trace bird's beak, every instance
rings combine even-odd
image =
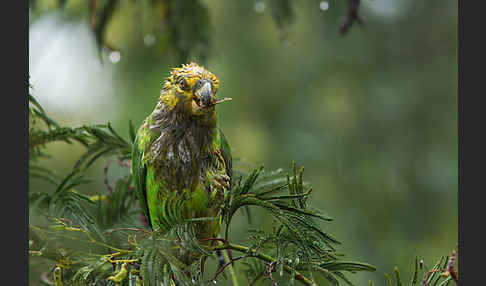
[[[198,94],[200,101],[201,104],[206,107],[212,105],[213,101],[213,90],[211,83],[207,81],[204,81],[202,85],[198,91],[199,94]]]
[[[231,100],[233,99],[229,98],[216,99],[215,93],[214,95],[213,90],[213,86],[210,81],[208,81],[202,80],[200,84],[199,83],[199,87],[194,93],[195,97],[195,101],[198,106],[206,108],[227,101]]]

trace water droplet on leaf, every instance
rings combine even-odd
[[[326,1],[321,1],[319,5],[320,10],[323,11],[327,11],[329,8],[329,3]]]
[[[156,37],[152,34],[148,34],[144,36],[144,42],[146,46],[151,46],[155,43]]]
[[[254,5],[254,8],[255,12],[259,13],[263,13],[266,7],[265,8],[265,3],[262,1],[256,1]]]
[[[121,53],[118,51],[113,51],[109,53],[109,58],[110,62],[115,63],[119,62],[121,59]]]

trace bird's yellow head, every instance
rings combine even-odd
[[[170,106],[171,109],[178,106],[190,114],[195,115],[201,115],[214,113],[215,105],[225,101],[232,100],[229,98],[217,99],[216,95],[219,87],[219,79],[205,68],[194,63],[189,63],[177,68],[173,68],[169,77],[165,80],[163,88],[161,92],[161,98],[162,102]]]

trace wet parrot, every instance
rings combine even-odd
[[[132,174],[134,178],[136,192],[142,209],[152,228],[167,232],[170,227],[166,207],[170,200],[178,200],[185,218],[219,217],[224,193],[230,189],[232,174],[232,160],[230,148],[218,125],[216,107],[219,103],[229,100],[229,98],[217,99],[219,79],[203,67],[192,62],[172,69],[169,76],[164,82],[154,110],[143,122],[137,133],[132,154]],[[216,237],[220,229],[220,220],[198,222],[196,226],[196,235],[198,239]]]

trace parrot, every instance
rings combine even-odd
[[[131,170],[134,180],[136,193],[142,209],[151,228],[165,232],[169,231],[166,221],[167,214],[164,207],[171,199],[182,203],[181,210],[185,218],[220,217],[224,194],[230,190],[232,181],[232,159],[230,147],[218,124],[216,105],[232,99],[228,98],[217,99],[219,79],[205,68],[193,62],[171,69],[169,75],[162,84],[160,95],[153,111],[143,122],[136,133],[131,159]],[[197,222],[196,233],[197,239],[214,238],[219,234],[222,219]]]

